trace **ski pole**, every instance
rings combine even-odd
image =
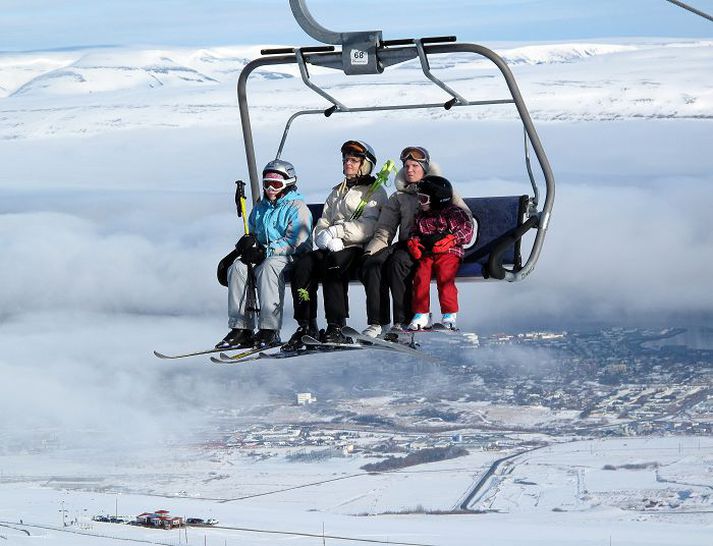
[[[352,220],[356,220],[360,218],[368,202],[368,200],[376,190],[383,185],[387,185],[388,179],[391,173],[396,171],[395,163],[391,160],[387,160],[378,173],[375,180],[370,187],[364,199],[360,200],[360,201],[352,216]]]
[[[259,312],[260,308],[258,304],[257,289],[253,264],[247,264],[247,284],[246,307],[248,311]],[[238,216],[242,218],[243,222],[244,230],[245,235],[249,235],[249,228],[247,211],[246,207],[245,182],[239,179],[236,183],[235,201]]]

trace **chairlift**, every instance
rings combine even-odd
[[[329,102],[328,108],[297,111],[287,121],[275,157],[280,158],[293,122],[301,116],[319,115],[328,118],[336,114],[423,109],[446,109],[491,105],[514,104],[523,125],[525,166],[532,189],[531,194],[494,197],[464,197],[479,224],[478,239],[467,251],[457,276],[462,280],[495,279],[512,282],[522,280],[531,273],[539,257],[550,218],[554,197],[554,177],[545,152],[511,71],[503,59],[493,51],[481,45],[457,42],[456,36],[446,36],[383,40],[381,30],[346,32],[333,32],[318,24],[306,7],[306,0],[288,0],[297,23],[308,35],[326,45],[262,50],[261,57],[250,62],[242,70],[236,87],[252,198],[255,203],[262,194],[247,97],[247,80],[256,69],[267,66],[297,64],[303,84]],[[384,69],[418,58],[422,71],[431,82],[451,97],[446,102],[371,106],[347,106],[319,86],[310,78],[309,66],[324,67],[342,71],[346,76],[383,73]],[[429,60],[432,56],[451,53],[473,53],[494,63],[504,78],[510,93],[510,98],[473,101],[468,100],[432,73]],[[530,161],[530,146],[534,152],[545,180],[544,200],[540,198],[540,193]],[[531,230],[536,231],[532,245],[524,264],[521,249],[523,236]],[[323,204],[309,204],[315,219],[321,216]]]

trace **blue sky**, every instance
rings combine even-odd
[[[434,0],[308,0],[308,6],[317,20],[331,31],[382,29],[386,38],[454,34],[464,41],[539,41],[626,37],[713,37],[713,24],[663,0]],[[287,0],[0,0],[0,51],[17,51],[97,45],[169,45],[208,46],[242,44],[308,44],[314,41],[305,36],[292,17]],[[713,0],[689,0],[690,5],[713,14]]]

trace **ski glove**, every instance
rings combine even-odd
[[[246,234],[241,237],[237,242],[235,246],[236,250],[237,250],[238,254],[241,254],[248,248],[255,245],[257,243],[257,239],[255,235],[251,233],[252,234]]]
[[[249,265],[251,264],[258,265],[264,261],[266,256],[266,248],[261,244],[255,240],[255,244],[245,249],[242,254],[240,259],[244,264]]]
[[[315,242],[316,246],[320,249],[327,249],[328,244],[333,238],[329,230],[330,229],[324,229],[318,233],[315,237]]]
[[[342,239],[337,238],[333,238],[328,242],[327,247],[327,249],[332,252],[338,252],[344,249],[344,244]]]
[[[407,242],[407,248],[409,253],[413,258],[414,260],[418,260],[422,258],[424,247],[421,243],[419,237],[411,237]]]
[[[432,253],[439,254],[446,253],[450,249],[457,245],[457,241],[455,235],[451,234],[448,234],[433,245]]]
[[[339,228],[337,225],[333,225],[328,228],[329,232],[333,239],[334,238],[341,238],[341,236],[339,232]]]

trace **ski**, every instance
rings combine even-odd
[[[223,352],[227,350],[235,350],[244,349],[244,347],[240,347],[228,348],[222,347],[224,348],[216,348],[194,352],[169,355],[159,352],[155,350],[153,352],[155,356],[161,359],[170,360],[181,359],[190,357],[210,354],[219,352]]]
[[[255,355],[273,348],[280,348],[284,343],[272,344],[274,345],[256,347],[252,347],[236,354],[230,355],[224,352],[220,353],[218,358],[214,357],[210,358],[211,362],[218,363],[235,363],[243,361],[254,355]]]
[[[440,323],[434,323],[430,326],[425,328],[414,330],[408,330],[408,329],[392,332],[398,335],[403,335],[403,336],[415,334],[429,333],[452,334],[462,334],[461,330],[457,328],[451,328]]]
[[[458,332],[461,331],[457,328],[452,328],[445,325],[446,324],[436,322],[432,324],[430,330],[436,332],[443,332],[445,333]]]
[[[211,362],[217,364],[236,364],[243,363],[255,360],[260,357],[260,353],[257,351],[238,359],[224,359],[213,356],[209,357]]]
[[[413,348],[399,342],[391,341],[386,341],[382,339],[369,337],[348,326],[342,328],[343,334],[356,340],[361,344],[378,346],[385,349],[399,352],[413,356],[430,362],[437,363],[443,362],[441,360],[420,350]]]
[[[265,352],[266,347],[240,359],[222,359],[211,356],[211,362],[222,364],[237,364],[251,362],[258,360],[274,359],[277,360],[314,355],[337,351],[341,349],[363,349],[364,347],[357,345],[345,346],[339,343],[337,347],[327,344],[322,344],[316,340],[313,340],[317,343],[306,344],[307,348],[295,351],[281,351]]]
[[[283,343],[279,343],[271,345],[265,345],[258,347],[253,347],[241,352],[236,354],[230,355],[222,351],[219,356],[221,360],[232,361],[236,361],[262,351],[266,351],[270,349],[275,348],[282,347]]]
[[[302,342],[308,347],[318,348],[325,347],[323,348],[342,349],[363,349],[364,347],[360,345],[352,343],[338,343],[322,342],[315,338],[311,336],[306,335],[302,337]]]

